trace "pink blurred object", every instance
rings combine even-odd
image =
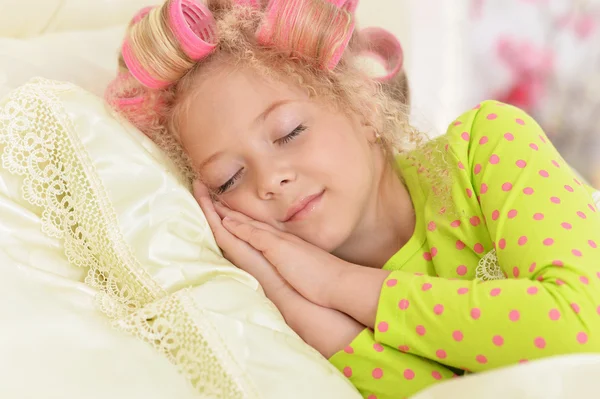
[[[511,84],[507,89],[495,96],[502,102],[508,103],[526,110],[531,110],[537,105],[544,93],[547,82],[554,72],[554,51],[542,48],[535,45],[528,41],[519,41],[514,38],[499,38],[496,46],[498,55],[504,66],[510,70],[513,80]]]

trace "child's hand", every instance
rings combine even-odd
[[[297,291],[313,303],[326,307],[331,307],[331,292],[339,277],[343,273],[346,262],[307,242],[294,235],[280,231],[264,223],[256,221],[241,213],[229,209],[217,204],[217,211],[224,217],[223,225],[233,235],[247,243],[260,252]]]
[[[222,224],[222,215],[219,215],[212,200],[209,195],[208,190],[200,182],[195,182],[193,187],[194,191],[194,196],[198,202],[203,212],[212,231],[218,245],[221,249],[224,257],[236,266],[250,274],[258,280],[268,298],[275,302],[275,296],[281,296],[289,294],[289,291],[294,291],[291,287],[281,276],[277,271],[265,258],[262,254],[247,243],[239,239],[224,228]]]
[[[228,260],[238,267],[254,276],[259,282],[263,288],[267,297],[272,301],[282,314],[287,323],[301,338],[324,356],[328,358],[349,344],[365,327],[344,313],[317,305],[309,301],[292,288],[262,254],[247,243],[233,235],[222,226],[221,219],[226,214],[234,214],[231,210],[221,205],[215,206],[212,202],[205,187],[198,183],[194,183],[194,196],[199,203],[212,230],[216,240],[224,255]],[[277,233],[276,229],[272,229],[273,234]]]

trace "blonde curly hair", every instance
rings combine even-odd
[[[107,103],[147,135],[169,154],[190,181],[196,177],[191,162],[179,140],[179,127],[189,108],[190,99],[200,94],[195,83],[200,76],[208,75],[219,65],[251,67],[257,73],[272,79],[295,83],[309,90],[312,96],[335,105],[338,109],[351,115],[359,115],[378,132],[383,149],[391,158],[396,153],[412,148],[422,140],[422,135],[409,124],[409,91],[406,76],[402,68],[402,53],[400,45],[392,35],[378,28],[355,30],[355,12],[357,0],[245,0],[173,0],[167,0],[161,7],[143,9],[134,18],[128,28],[119,60],[119,74],[107,88],[106,97]],[[373,55],[383,62],[389,73],[384,77],[374,77],[367,72],[360,60],[364,55]],[[194,53],[189,42],[196,38],[207,51],[201,56]],[[184,26],[173,24],[175,13],[183,17]]]

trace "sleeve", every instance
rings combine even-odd
[[[485,223],[480,225],[482,234],[489,235],[497,254],[497,262],[506,279],[481,282],[417,275],[401,271],[392,272],[382,287],[375,324],[375,340],[392,347],[410,347],[413,354],[435,360],[449,366],[472,371],[480,371],[548,356],[579,352],[600,352],[600,216],[589,192],[563,160],[536,122],[521,110],[497,102],[484,102],[479,108],[466,113],[453,124],[448,133],[450,162],[462,163],[459,173],[467,173],[470,186],[461,189],[470,198],[476,194]],[[444,254],[437,253],[438,262],[443,262]]]
[[[344,374],[359,391],[365,399],[395,399],[408,397],[436,383],[456,376],[454,372],[436,362],[407,353],[408,348],[395,348],[376,342],[372,330],[366,328],[350,345],[330,358],[330,362]]]

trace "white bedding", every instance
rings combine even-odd
[[[86,90],[39,80],[24,91],[44,99],[39,106],[54,104],[51,120],[71,128],[68,142],[81,166],[81,175],[92,191],[83,190],[76,179],[70,179],[69,190],[80,193],[73,206],[91,226],[104,226],[101,235],[93,227],[85,231],[91,241],[101,246],[90,252],[68,236],[69,212],[60,215],[60,223],[53,223],[44,210],[59,209],[54,203],[36,203],[23,187],[37,188],[26,180],[36,175],[30,170],[15,168],[15,158],[7,161],[6,148],[24,148],[0,138],[0,154],[4,154],[0,175],[0,398],[316,398],[356,398],[360,397],[343,376],[303,342],[285,324],[277,311],[263,296],[255,280],[221,258],[199,209],[165,157],[139,132],[110,118],[98,97],[115,72],[117,49],[130,14],[142,6],[159,0],[0,0],[0,99],[35,75],[74,83]],[[600,356],[578,355],[552,359],[453,380],[416,395],[416,399],[461,398],[596,398],[600,389]],[[18,108],[5,101],[0,106],[0,136],[20,129],[14,124],[41,121],[38,115],[23,116],[23,92],[11,96]],[[91,268],[121,282],[125,275],[130,292],[113,291],[108,283],[87,271]],[[376,0],[394,8],[406,18],[410,15],[407,2]],[[377,22],[375,5],[362,8],[368,22]],[[41,166],[67,158],[42,159]],[[133,312],[122,304],[138,307]],[[100,245],[100,237],[111,238]]]

